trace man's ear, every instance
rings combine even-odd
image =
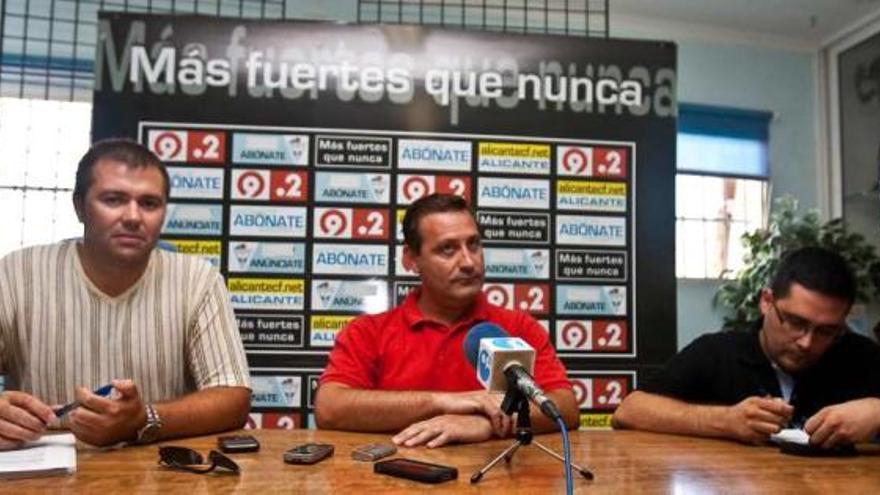
[[[73,196],[72,200],[74,209],[79,222],[84,224],[84,203],[82,198],[78,196]]]
[[[770,309],[774,301],[773,291],[769,288],[765,288],[761,290],[759,298],[759,308],[762,314],[766,316]]]
[[[415,259],[416,257],[411,249],[408,245],[404,244],[403,249],[403,257],[402,262],[403,266],[406,270],[411,271],[417,274],[420,273]]]

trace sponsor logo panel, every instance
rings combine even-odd
[[[399,306],[408,295],[411,292],[420,286],[420,282],[414,281],[398,281],[394,283],[394,302],[395,306]]]
[[[222,132],[214,132],[183,130],[166,130],[159,129],[147,131],[147,146],[162,162],[180,163],[223,164],[226,156],[226,135]]]
[[[629,336],[626,320],[558,320],[555,322],[556,348],[561,351],[613,352],[625,352],[628,348]]]
[[[397,204],[408,205],[425,196],[435,193],[451,194],[459,196],[470,202],[471,194],[471,177],[462,175],[455,176],[439,175],[414,175],[402,174],[398,176]]]
[[[251,403],[252,408],[298,408],[302,406],[302,376],[255,376],[251,375],[252,390]],[[265,412],[262,426],[265,427]]]
[[[332,348],[335,342],[336,337],[341,330],[351,321],[356,317],[345,315],[312,315],[310,319],[310,346],[314,348]]]
[[[320,202],[351,203],[369,203],[388,204],[390,200],[390,176],[385,174],[344,173],[334,172],[315,172],[315,201]]]
[[[299,202],[306,201],[308,194],[308,173],[304,171],[270,170],[259,169],[233,169],[231,179],[232,183],[231,190],[231,199],[245,201]]]
[[[312,272],[316,274],[380,275],[388,276],[389,264],[388,254],[389,250],[388,245],[354,244],[332,244],[314,243],[312,257]]]
[[[306,207],[264,206],[232,205],[230,209],[230,235],[237,236],[295,237],[306,237]]]
[[[283,273],[300,274],[304,273],[305,255],[304,243],[264,242],[230,241],[228,245],[228,271],[236,273],[244,272],[259,273]]]
[[[476,219],[483,241],[488,243],[497,242],[522,242],[547,244],[550,240],[550,214],[539,213],[493,212],[495,211],[477,210]]]
[[[496,248],[484,248],[485,277],[491,278],[536,279],[548,279],[550,271],[549,266],[550,262],[549,249],[518,249]]]
[[[550,308],[550,290],[548,284],[506,283],[484,283],[483,290],[489,303],[503,308],[520,310],[539,315],[549,314]]]
[[[295,429],[302,428],[302,415],[298,413],[288,413],[267,412],[263,413],[250,413],[244,429]]]
[[[612,217],[577,215],[556,215],[556,243],[563,245],[588,245],[621,247],[627,245],[626,217]]]
[[[527,209],[549,209],[550,203],[550,184],[549,180],[529,179],[514,179],[490,177],[478,177],[478,194],[477,205],[481,207],[489,207]]]
[[[399,139],[398,144],[398,156],[397,165],[399,169],[458,171],[470,171],[472,159],[471,142],[463,141],[422,140],[412,139]]]
[[[249,314],[237,313],[236,319],[243,343],[245,349],[294,349],[303,347],[304,339],[304,323],[303,316],[299,315],[269,314]]]
[[[307,407],[311,409],[314,408],[314,401],[317,389],[319,385],[320,375],[307,375]]]
[[[556,285],[556,313],[562,315],[604,315],[625,316],[627,309],[626,296],[627,290],[626,286],[592,286],[570,285]]]
[[[166,235],[170,234],[218,236],[222,234],[222,204],[194,204],[168,203],[166,209],[165,222],[161,232]]]
[[[316,138],[316,166],[323,166],[381,167],[388,169],[391,165],[391,138],[386,138],[319,135]]]
[[[404,208],[398,208],[395,213],[396,215],[396,228],[395,239],[400,242],[404,242],[403,227],[403,219],[405,215],[406,209]]]
[[[480,172],[549,175],[551,167],[551,146],[544,144],[532,144],[497,142],[480,142],[478,146],[479,159],[478,168]]]
[[[177,252],[184,254],[197,256],[207,261],[217,268],[220,266],[222,243],[218,240],[191,240],[165,239],[161,242],[166,242],[170,244],[175,248]]]
[[[625,281],[627,277],[627,254],[622,251],[559,249],[556,252],[556,279],[566,280]]]
[[[162,161],[167,162],[187,162],[187,143],[188,145],[187,131],[181,130],[150,130],[147,135],[148,139],[147,147]]]
[[[609,413],[581,413],[579,417],[579,429],[607,430],[612,428],[612,424],[613,414]]]
[[[403,263],[403,245],[395,245],[395,275],[401,277],[416,277],[419,275],[413,271],[406,269]]]
[[[341,311],[365,313],[378,313],[388,309],[388,299],[387,280],[346,280],[314,279],[312,283],[311,300],[311,309],[319,311]]]
[[[613,411],[633,388],[633,378],[631,374],[621,375],[592,374],[588,372],[574,376],[569,376],[569,380],[572,382],[574,394],[580,410],[602,410]]]
[[[223,199],[224,173],[223,168],[166,167],[170,183],[170,198],[201,199]]]
[[[626,201],[627,191],[627,183],[619,182],[611,182],[564,180],[559,180],[556,184],[556,209],[566,210],[612,212],[621,213],[626,211],[627,207]]]
[[[262,427],[262,414],[258,413],[250,412],[243,428],[246,430],[261,429]]]
[[[291,134],[272,134],[234,133],[233,138],[233,147],[232,160],[234,164],[242,164],[276,166],[304,166],[308,164],[309,150],[309,139],[307,135]]]
[[[237,200],[257,200],[268,201],[270,196],[269,192],[271,179],[271,175],[270,170],[252,169],[236,169],[232,171],[232,177],[231,198]]]
[[[616,179],[627,179],[629,164],[629,152],[627,148],[621,147],[607,147],[557,146],[557,172],[558,176],[590,177]]]
[[[227,281],[231,302],[234,309],[278,310],[304,310],[304,281],[300,279],[240,278],[229,277]]]
[[[347,208],[315,207],[314,212],[315,224],[314,237],[319,238],[378,240],[387,240],[389,233],[389,214],[387,209]]]

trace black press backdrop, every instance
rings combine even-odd
[[[609,426],[609,414],[627,392],[675,352],[674,195],[676,48],[672,43],[496,33],[410,25],[359,25],[108,13],[99,15],[92,137],[131,136],[148,145],[170,166],[174,188],[163,237],[178,250],[201,256],[215,264],[227,279],[254,377],[253,427],[308,426],[316,382],[337,331],[355,315],[385,309],[398,303],[418,280],[400,266],[399,218],[406,205],[430,191],[463,194],[475,209],[486,243],[487,295],[492,303],[529,311],[544,325],[570,373],[582,408],[582,426]]]

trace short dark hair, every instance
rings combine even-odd
[[[822,293],[824,295],[845,301],[850,304],[854,302],[857,292],[857,284],[855,276],[847,261],[837,253],[821,247],[812,246],[797,249],[786,254],[780,263],[774,276],[771,281],[770,287],[775,298],[783,298],[787,296],[793,283],[797,283],[810,290]]]
[[[170,181],[168,173],[163,163],[149,149],[133,140],[125,138],[110,138],[95,142],[80,160],[77,169],[73,194],[74,200],[80,200],[85,197],[93,181],[93,169],[96,163],[104,158],[122,162],[132,168],[154,167],[159,170],[164,180],[164,193],[166,200],[170,192]]]
[[[435,213],[458,212],[466,212],[470,214],[470,210],[467,203],[462,197],[450,194],[442,194],[436,193],[421,198],[416,201],[407,207],[402,224],[404,239],[405,244],[415,253],[419,253],[422,242],[418,229],[421,219],[426,216]]]

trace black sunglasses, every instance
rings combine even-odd
[[[176,446],[163,446],[159,448],[159,465],[178,470],[201,474],[208,473],[218,468],[229,470],[233,474],[240,475],[240,468],[232,459],[215,450],[211,450],[208,456],[209,465],[204,463],[202,455],[196,451],[189,448]]]

